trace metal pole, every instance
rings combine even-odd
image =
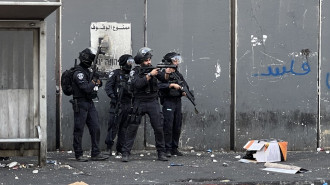
[[[317,148],[321,147],[321,140],[320,136],[321,132],[320,126],[321,124],[321,99],[320,101],[321,95],[321,82],[320,84],[321,79],[320,74],[321,74],[321,70],[322,58],[321,54],[322,40],[322,0],[319,0],[319,30],[318,55],[318,74],[317,72],[318,80],[317,82],[318,88],[317,87],[318,93],[318,108],[317,127],[317,139],[316,144]]]
[[[55,40],[56,44],[56,50],[55,63],[56,61],[55,69],[56,89],[56,149],[58,149],[62,148],[61,126],[62,104],[62,95],[61,82],[62,54],[61,50],[62,46],[61,39],[62,32],[61,34],[62,18],[62,11],[61,7],[59,7],[56,12],[56,31],[55,36],[56,36]],[[61,3],[61,0],[57,1]]]
[[[147,47],[147,8],[148,8],[147,6],[148,0],[144,0],[145,9],[144,12],[144,47]]]
[[[236,53],[237,55],[236,46],[236,36],[237,30],[236,26],[237,10],[237,0],[231,0],[231,10],[230,8],[231,14],[231,76],[231,102],[230,113],[231,111],[230,120],[230,150],[236,150]]]

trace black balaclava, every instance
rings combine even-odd
[[[94,54],[97,53],[90,48],[87,48],[85,49],[79,53],[79,57],[80,63],[81,66],[87,68],[91,67],[92,63],[94,60],[96,55]]]
[[[132,66],[132,64],[128,64],[127,61],[131,59],[132,60],[134,60],[132,56],[133,55],[126,54],[122,55],[119,59],[119,65],[122,67],[120,68],[126,72],[129,72],[131,70]]]

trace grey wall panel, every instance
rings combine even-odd
[[[154,49],[152,63],[155,65],[160,62],[163,56],[170,51],[176,51],[182,54],[184,62],[180,64],[180,70],[190,86],[194,91],[199,114],[195,114],[193,110],[193,106],[187,99],[183,97],[183,126],[180,144],[180,147],[184,148],[207,149],[211,148],[218,149],[222,148],[229,149],[230,99],[230,81],[229,77],[230,65],[230,14],[229,9],[230,5],[228,0],[208,0],[204,1],[194,0],[153,0],[148,2],[147,33],[147,39],[148,47]],[[152,131],[147,141],[154,144]]]
[[[329,107],[330,72],[328,68],[329,29],[328,18],[329,1],[322,1],[322,65],[318,66],[319,0],[250,0],[237,0],[237,34],[236,109],[236,146],[239,150],[249,139],[275,138],[289,141],[289,150],[307,150],[314,149],[317,143],[318,105],[318,76],[320,85],[321,147],[329,146]],[[180,52],[184,59],[180,69],[190,86],[195,91],[196,101],[200,114],[194,114],[193,105],[183,97],[183,130],[181,138],[180,147],[187,149],[229,149],[230,101],[231,93],[230,84],[230,0],[224,0],[149,0],[147,22],[147,46],[154,50],[153,64],[159,63],[163,55],[172,50]],[[63,2],[62,49],[62,71],[71,67],[79,52],[90,45],[90,23],[103,21],[132,23],[132,42],[133,56],[144,43],[144,0],[103,0],[85,1],[71,0]],[[55,79],[54,75],[55,57],[55,22],[54,13],[47,20],[47,49],[48,135],[48,149],[55,149],[55,96]],[[63,94],[62,117],[62,137],[64,150],[72,150],[73,114],[69,98]],[[100,144],[103,149],[108,119],[109,101],[101,87],[99,95],[100,100],[97,104],[102,132]],[[154,145],[153,131],[148,123],[146,128],[141,124],[134,148],[143,148],[144,130],[146,130],[148,147]],[[87,128],[83,137],[84,150],[91,146]],[[309,49],[308,65],[305,55],[300,54],[303,49]]]
[[[46,18],[48,19],[45,20],[47,27],[47,146],[48,150],[55,150],[56,148],[56,90],[55,69],[56,71],[55,64],[55,49],[56,43],[55,39],[56,23],[56,11]]]
[[[62,70],[68,69],[74,65],[74,59],[78,57],[78,53],[85,48],[90,46],[90,26],[91,22],[101,22],[105,21],[110,22],[131,23],[132,27],[132,45],[133,53],[136,53],[139,48],[143,45],[143,33],[144,29],[143,26],[144,4],[144,0],[137,0],[133,1],[129,0],[101,0],[88,1],[74,0],[64,1],[62,7],[62,19],[63,23],[62,28]],[[70,150],[72,149],[73,117],[73,112],[69,101],[70,97],[63,95],[63,103],[62,110],[63,108],[62,127],[63,149]],[[105,148],[104,142],[107,128],[109,105],[109,99],[106,95],[103,86],[99,91],[99,101],[96,105],[99,114],[101,130],[101,139],[100,144],[101,148]],[[86,128],[83,139],[83,145],[84,149],[89,149],[90,145],[90,137]]]
[[[289,142],[288,150],[308,150],[314,148],[316,143],[316,134],[318,103],[317,85],[318,71],[318,12],[319,4],[318,0],[287,0],[289,1],[255,0],[250,1],[238,0],[237,5],[237,83],[237,106],[237,148],[241,149],[246,142],[251,139],[267,139],[272,138],[285,140]],[[304,49],[309,49],[310,52],[307,58],[300,52]]]
[[[330,7],[330,1],[322,1],[322,5],[321,10],[322,10],[321,21],[322,28],[321,41],[321,62],[320,85],[320,114],[320,147],[325,148],[330,148],[330,118],[329,114],[330,110],[330,57],[330,19],[329,21],[330,15],[329,9]]]

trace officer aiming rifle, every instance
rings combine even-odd
[[[191,102],[194,105],[195,109],[195,113],[197,114],[199,113],[196,107],[195,98],[192,92],[189,90],[188,85],[185,80],[182,79],[178,74],[179,73],[174,72],[170,74],[173,76],[175,83],[176,83],[181,86],[181,91],[185,93],[185,95]],[[163,62],[159,64],[157,64],[156,68],[174,68],[177,70],[178,65],[173,64],[173,61],[170,62],[166,60],[163,60]],[[174,55],[173,57],[174,63],[176,59],[177,61],[176,57],[181,59],[180,55],[174,52],[173,53],[169,53],[169,55]]]
[[[182,122],[182,104],[181,97],[185,96],[192,102],[195,107],[195,113],[198,114],[198,112],[196,108],[195,99],[188,86],[183,76],[177,69],[179,65],[182,61],[180,54],[175,52],[171,52],[166,54],[163,58],[162,63],[163,67],[174,68],[174,72],[170,73],[168,82],[162,82],[158,84],[160,89],[160,99],[162,106],[162,110],[164,118],[164,127],[163,125],[165,143],[166,153],[166,157],[177,156],[181,156],[184,154],[178,150],[179,144],[179,139],[181,134]]]

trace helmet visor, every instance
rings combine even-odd
[[[175,62],[177,62],[179,64],[183,62],[182,57],[179,55],[177,55],[171,58],[172,63]]]
[[[134,63],[134,59],[133,58],[129,58],[127,61],[128,66],[129,65],[132,65]]]
[[[148,53],[152,51],[150,48],[144,47],[145,48],[141,48],[140,51],[141,55],[144,56]]]

